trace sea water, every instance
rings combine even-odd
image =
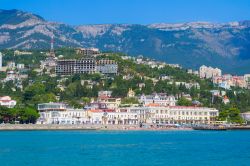
[[[250,165],[250,131],[10,131],[0,132],[0,166],[90,166],[161,166],[196,165],[203,166],[207,165],[212,166],[220,165],[229,166],[233,165],[237,166]]]

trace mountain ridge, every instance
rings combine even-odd
[[[0,10],[0,49],[10,48],[13,49],[48,49],[50,45],[50,39],[53,34],[55,41],[55,47],[62,47],[66,46],[73,47],[97,47],[104,51],[108,51],[123,52],[132,55],[143,55],[155,59],[165,61],[168,63],[178,63],[187,68],[192,68],[196,69],[203,64],[221,68],[227,72],[238,74],[250,72],[250,20],[225,23],[196,22],[178,23],[171,24],[167,23],[158,23],[146,25],[136,24],[108,24],[80,25],[74,26],[61,23],[47,21],[40,16],[31,13],[18,10]]]

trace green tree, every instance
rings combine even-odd
[[[32,98],[36,95],[40,95],[45,93],[45,86],[41,83],[36,83],[32,84],[33,85],[27,87],[25,90],[23,97],[25,101],[28,100],[32,100]]]
[[[177,105],[182,106],[191,106],[192,104],[193,103],[189,100],[183,97],[182,97],[177,101]]]
[[[220,112],[219,116],[219,120],[228,121],[229,123],[233,123],[242,124],[243,122],[243,120],[240,115],[240,110],[237,108],[232,107],[228,109],[226,109]]]
[[[121,104],[139,104],[139,102],[137,98],[129,97],[131,98],[126,97],[122,99]]]
[[[3,122],[8,123],[12,118],[12,116],[9,108],[2,106],[0,106],[0,122],[2,123]]]
[[[39,117],[39,116],[38,112],[34,109],[30,107],[25,107],[27,108],[20,109],[20,121],[23,123],[35,123],[36,121]]]
[[[89,103],[90,103],[91,99],[88,97],[83,97],[81,98],[84,104],[85,105]]]

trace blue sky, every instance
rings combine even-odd
[[[43,17],[47,20],[52,21],[62,22],[74,25],[83,24],[92,24],[115,23],[131,23],[146,24],[164,22],[170,23],[179,22],[201,21],[220,22],[226,22],[242,20],[250,20],[250,0],[0,0],[0,9],[18,9],[35,13]]]

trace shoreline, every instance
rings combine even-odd
[[[147,127],[149,128],[143,127],[141,128],[137,125],[111,125],[91,124],[87,124],[81,125],[83,124],[73,125],[52,124],[0,124],[0,132],[3,131],[186,131],[203,130],[208,130],[213,131],[210,129],[205,129],[207,128],[201,129],[196,129],[188,127]],[[227,130],[250,130],[250,126],[234,126],[224,129]]]
[[[181,131],[194,130],[191,128],[177,128],[173,127],[157,128],[140,128],[139,126],[135,125],[93,125],[89,124],[83,125],[57,125],[59,124],[48,125],[42,124],[44,125],[38,124],[0,124],[0,132],[3,131],[77,131],[75,130],[81,131],[79,130],[86,131]]]

